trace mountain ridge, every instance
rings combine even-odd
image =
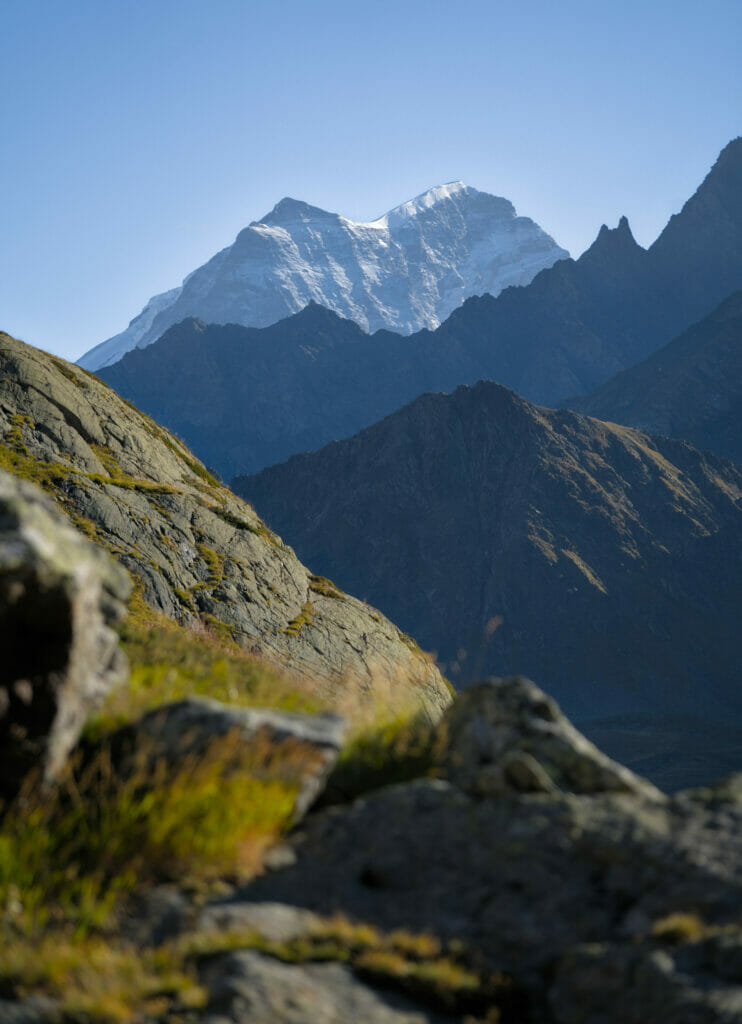
[[[736,666],[742,653],[734,612],[742,599],[737,574],[742,526],[742,474],[730,463],[678,442],[561,411],[546,410],[489,381],[445,395],[426,395],[351,438],[232,483],[278,529],[289,529],[301,554],[390,613],[436,651],[453,683],[463,685],[489,672],[508,673],[515,664],[540,677],[555,696],[581,719],[640,712],[658,713],[671,704],[677,712],[725,715],[724,707],[740,706]]]
[[[742,465],[742,291],[737,291],[724,300],[713,312],[654,353],[646,360],[622,372],[588,395],[565,402],[564,406],[601,419],[612,420],[652,432],[685,439],[697,447],[711,450]]]
[[[234,242],[187,276],[180,288],[153,297],[125,330],[82,355],[79,364],[93,371],[118,360],[128,350],[153,343],[169,326],[191,316],[215,323],[240,323],[246,326],[269,326],[314,300],[354,320],[371,332],[385,327],[407,334],[423,327],[435,327],[468,295],[480,291],[499,291],[505,286],[528,282],[539,269],[569,255],[528,217],[518,217],[511,202],[457,182],[429,189],[373,221],[359,222],[285,196],[261,220],[252,222],[238,233]]]
[[[369,336],[353,322],[317,317],[316,332],[300,314],[263,329],[206,325],[200,332],[201,345],[194,347],[191,326],[174,325],[152,346],[131,352],[99,374],[130,400],[175,430],[211,465],[228,477],[280,462],[299,451],[316,450],[331,440],[348,437],[427,391],[446,391],[484,379],[496,380],[538,404],[553,406],[590,392],[621,371],[645,358],[725,299],[727,281],[742,279],[742,142],[728,145],[695,195],[699,202],[686,203],[658,250],[645,250],[635,242],[626,217],[614,228],[602,227],[593,245],[577,260],[562,260],[539,272],[527,286],[506,288],[495,298],[488,294],[468,297],[438,328],[404,336],[381,330]],[[711,237],[695,241],[697,230],[684,211],[704,206],[707,191],[713,208],[731,207],[725,242],[715,253]]]

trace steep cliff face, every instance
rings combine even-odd
[[[742,652],[738,616],[742,593],[742,475],[733,465],[677,442],[564,412],[553,412],[530,404],[498,385],[483,382],[450,395],[427,395],[355,437],[233,483],[275,528],[291,533],[300,555],[386,611],[438,654],[453,682],[467,683],[488,672],[528,671],[580,718],[631,712],[691,713],[723,720],[728,711],[742,707],[738,668]]]
[[[349,692],[365,701],[396,706],[420,700],[434,716],[450,700],[448,690],[436,669],[411,640],[376,611],[338,590],[327,580],[312,575],[284,542],[264,525],[252,509],[219,484],[178,440],[125,402],[92,375],[2,334],[0,338],[0,466],[45,485],[78,527],[110,551],[141,584],[147,602],[183,622],[204,622],[229,631],[240,643],[315,681],[316,689],[331,702]]]
[[[618,375],[587,396],[571,400],[566,404],[577,411],[606,420],[611,420],[652,432],[682,438],[703,449],[709,449],[740,464],[742,460],[742,292],[737,291],[721,304],[715,311],[644,361]]]
[[[232,244],[190,274],[179,288],[152,298],[126,330],[91,350],[79,362],[92,370],[116,362],[129,350],[151,344],[170,326],[190,316],[210,322],[264,327],[300,310],[313,300],[353,320],[370,332],[385,328],[407,334],[421,328],[436,328],[466,297],[484,292],[497,294],[506,286],[527,284],[540,270],[569,255],[531,219],[517,216],[511,202],[456,182],[433,188],[372,222],[360,223],[286,197],[265,217],[242,230]]]

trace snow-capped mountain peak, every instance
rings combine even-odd
[[[247,326],[266,326],[296,312],[313,301],[357,322],[367,332],[385,328],[407,334],[424,327],[434,328],[469,296],[486,292],[496,295],[506,286],[527,284],[539,271],[568,256],[534,221],[518,215],[509,201],[455,181],[429,189],[371,222],[354,221],[290,197],[282,198],[266,216],[243,229],[233,243],[188,276],[180,287],[154,297],[126,330],[86,353],[79,363],[92,371],[117,361],[130,349],[151,344],[171,325],[191,316],[209,323],[238,323]]]

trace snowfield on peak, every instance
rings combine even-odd
[[[528,284],[538,272],[570,256],[530,218],[518,216],[509,200],[476,190],[459,181],[436,186],[371,222],[357,222],[290,198],[283,198],[267,216],[243,229],[233,243],[186,277],[182,285],[152,298],[124,331],[90,350],[78,362],[91,371],[117,362],[129,350],[151,344],[171,326],[190,316],[210,323],[233,323],[257,327],[268,326],[315,302],[353,320],[369,333],[384,328],[406,335],[423,328],[434,329],[469,296],[488,292],[495,296],[507,286]]]

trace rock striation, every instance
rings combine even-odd
[[[242,646],[270,658],[313,683],[318,693],[331,702],[347,699],[357,707],[387,706],[392,709],[420,702],[435,718],[450,700],[449,690],[435,667],[413,641],[372,608],[338,590],[329,580],[313,575],[249,507],[220,484],[175,437],[131,407],[94,376],[4,335],[0,335],[0,466],[40,482],[50,491],[77,527],[114,555],[138,582],[147,603],[179,621],[227,630]]]
[[[0,662],[0,801],[15,798],[26,776],[34,769],[44,784],[56,780],[89,715],[98,707],[112,688],[123,681],[127,671],[114,626],[123,616],[130,587],[128,576],[111,558],[85,540],[37,488],[0,470],[0,635],[3,641]]]
[[[119,360],[125,352],[151,344],[171,326],[189,316],[206,322],[261,327],[280,321],[314,301],[355,321],[369,332],[384,328],[406,334],[422,328],[435,328],[468,296],[485,292],[496,294],[507,286],[527,284],[540,270],[569,255],[531,219],[517,216],[510,201],[454,182],[433,188],[372,222],[359,223],[290,198],[283,198],[268,215],[241,231],[233,244],[191,273],[178,288],[154,297],[124,331],[85,354],[79,363],[93,371]]]

